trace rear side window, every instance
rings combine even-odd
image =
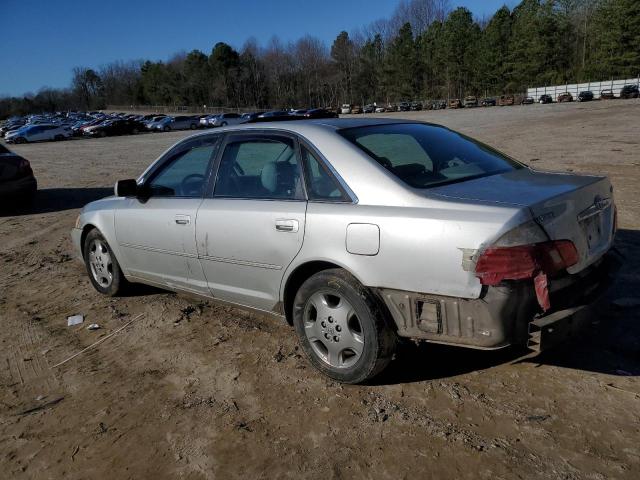
[[[308,200],[325,201],[348,201],[335,178],[329,172],[315,154],[305,147],[301,145],[301,156],[304,167],[307,190]]]
[[[397,177],[414,188],[426,188],[501,173],[522,167],[522,165],[486,145],[443,127],[424,124],[389,124],[345,129],[338,132],[366,153],[373,159]]]

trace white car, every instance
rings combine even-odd
[[[351,105],[347,104],[343,104],[341,107],[341,114],[350,114],[351,112]]]
[[[24,143],[40,141],[63,140],[71,137],[73,134],[71,127],[67,125],[43,124],[38,125],[29,125],[9,133],[5,136],[5,140],[9,143]]]

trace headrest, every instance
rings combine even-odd
[[[262,185],[265,189],[271,193],[273,193],[276,191],[278,184],[278,172],[276,162],[270,162],[265,165],[262,169],[261,174],[261,181]]]

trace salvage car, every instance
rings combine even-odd
[[[560,103],[573,102],[573,97],[571,93],[567,92],[563,92],[557,96],[557,102]]]
[[[18,207],[32,202],[35,196],[37,189],[37,182],[33,172],[29,161],[7,149],[7,148],[0,144],[0,210],[9,207]]]
[[[36,125],[26,125],[18,129],[8,132],[5,136],[5,140],[9,143],[25,143],[41,141],[57,141],[66,139],[72,137],[73,133],[70,126],[53,124],[38,124]]]
[[[581,91],[578,95],[577,99],[579,103],[580,102],[592,101],[594,99],[594,95],[592,91]]]
[[[167,150],[137,178],[117,181],[113,196],[90,203],[81,210],[70,236],[96,290],[105,295],[119,295],[134,281],[272,314],[287,320],[293,326],[303,350],[316,369],[341,382],[356,383],[368,380],[387,367],[401,338],[483,349],[499,349],[511,345],[525,345],[537,352],[558,343],[588,322],[592,303],[608,285],[616,214],[612,187],[607,177],[536,171],[486,145],[442,126],[404,120],[372,119],[326,119],[239,125],[188,137]]]
[[[638,98],[640,94],[640,93],[638,85],[628,84],[630,85],[626,85],[621,89],[619,97],[622,99]]]
[[[498,99],[498,106],[510,106],[514,105],[515,101],[515,100],[514,96],[510,94],[505,94],[507,95],[501,95]]]
[[[465,108],[470,108],[477,107],[478,105],[478,101],[477,97],[473,96],[468,96],[464,98],[463,104]]]
[[[84,130],[84,135],[87,136],[97,137],[116,136],[130,134],[137,134],[145,129],[145,125],[141,122],[135,120],[125,119],[113,119],[88,128]]]
[[[553,103],[553,99],[551,95],[547,94],[544,94],[540,96],[539,101],[540,104],[549,104]]]
[[[606,89],[601,91],[600,98],[601,99],[607,100],[614,99],[616,98],[613,92],[614,91],[610,89]]]

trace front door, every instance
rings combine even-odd
[[[300,250],[304,238],[306,203],[302,185],[302,175],[294,139],[285,135],[235,134],[227,139],[220,161],[214,192],[204,199],[198,213],[196,229],[197,246],[206,278],[213,296],[227,301],[268,311],[274,310],[278,302],[280,285],[285,270]]]
[[[116,235],[123,257],[123,264],[129,275],[174,289],[181,289],[207,295],[209,292],[199,260],[195,240],[196,217],[207,183],[213,159],[217,151],[218,136],[197,138],[186,142],[169,153],[167,158],[145,179],[142,188],[143,198],[125,198],[115,213],[115,227]]]

